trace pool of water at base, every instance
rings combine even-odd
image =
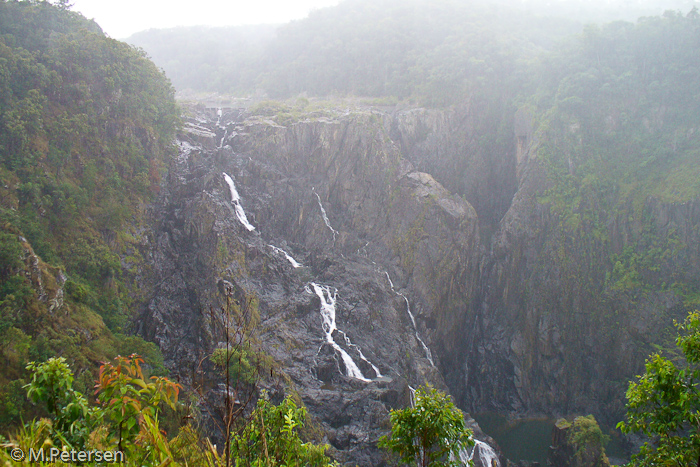
[[[545,466],[552,438],[552,429],[555,423],[555,419],[531,419],[507,420],[505,416],[494,413],[480,413],[473,416],[483,431],[494,438],[507,458],[516,463],[522,460],[532,462],[539,462]]]
[[[547,465],[547,459],[552,438],[552,429],[556,420],[547,418],[508,420],[504,415],[488,412],[472,415],[483,431],[496,440],[504,455],[510,460],[516,463],[520,461],[538,462],[543,466]],[[619,432],[611,428],[607,429],[600,427],[611,438],[606,447],[607,456],[622,459],[628,459],[629,455],[623,446]]]

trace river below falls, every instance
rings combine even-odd
[[[509,420],[501,414],[488,412],[472,415],[483,431],[495,439],[505,456],[513,462],[517,463],[521,461],[538,462],[542,465],[547,465],[547,459],[552,438],[552,429],[556,420],[546,418]],[[610,437],[610,441],[606,446],[606,453],[611,460],[622,460],[630,458],[622,444],[621,436],[611,428],[600,427]]]

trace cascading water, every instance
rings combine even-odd
[[[229,187],[232,200],[231,201],[234,205],[236,215],[238,219],[245,228],[249,231],[255,230],[255,228],[248,220],[244,210],[240,203],[240,197],[236,189],[234,182],[230,176],[224,172],[223,175],[225,180]]]
[[[418,332],[414,316],[410,308],[410,304],[406,296],[402,293],[398,292],[394,289],[394,285],[387,271],[384,271],[390,285],[392,291],[403,298],[406,304],[407,312],[409,316],[414,330],[415,336],[425,351],[426,357],[432,366],[435,367],[435,365],[432,357],[432,353],[428,347],[418,334]]]
[[[358,345],[352,343],[347,335],[343,331],[337,330],[343,335],[346,345],[353,348],[357,351],[359,356],[363,361],[371,366],[374,371],[377,378],[381,378],[382,375],[379,369],[371,362],[365,357]]]
[[[474,439],[475,444],[469,453],[468,450],[462,450],[459,454],[459,461],[462,462],[464,466],[468,466],[470,461],[474,461],[474,456],[478,453],[478,457],[483,467],[501,467],[500,461],[498,455],[490,445],[480,440]]]
[[[224,130],[224,134],[222,137],[218,146],[218,149],[222,149],[227,136],[228,136],[228,129],[223,125],[221,123],[223,116],[223,109],[221,108],[217,108],[217,118],[216,127],[220,129]]]
[[[219,145],[218,148],[221,149],[223,148],[223,145],[225,140],[228,135],[228,130],[225,130],[224,134],[222,137]]]
[[[355,348],[360,356],[360,358],[371,366],[375,372],[377,377],[382,376],[378,368],[366,359],[358,347],[352,343],[345,333],[337,329],[335,303],[336,305],[337,292],[331,293],[330,286],[321,286],[315,283],[310,283],[314,291],[321,301],[321,313],[323,321],[322,325],[326,338],[326,342],[332,346],[334,350],[340,354],[347,372],[347,376],[367,382],[371,380],[365,377],[350,355],[334,341],[333,332],[337,330],[343,334],[346,345]]]
[[[297,268],[302,267],[302,264],[297,261],[289,254],[284,250],[280,248],[276,247],[272,245],[267,245],[275,252],[284,256],[290,263],[294,268]]]
[[[315,189],[316,188],[312,187],[312,192],[316,195],[318,203],[319,206],[321,211],[322,217],[326,225],[331,231],[333,234],[333,239],[335,243],[336,236],[338,232],[331,226],[330,222],[325,209],[324,208],[321,201],[320,197],[316,191],[315,193]]]

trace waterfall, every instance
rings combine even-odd
[[[333,234],[333,239],[335,243],[336,236],[338,232],[332,227],[329,221],[326,211],[323,206],[320,197],[316,191],[315,193],[315,189],[316,188],[312,187],[312,190],[314,194],[315,194],[317,198],[318,204],[321,210],[322,217],[327,227],[331,230]]]
[[[367,253],[366,249],[367,247],[370,243],[368,240],[363,247],[358,248],[357,253],[355,254],[360,255],[360,252],[364,250],[365,254],[366,257]]]
[[[298,262],[290,255],[284,250],[280,248],[276,247],[272,245],[267,245],[272,248],[275,253],[281,254],[287,259],[294,268],[296,268],[303,267],[301,266],[303,265]]]
[[[346,344],[349,347],[353,347],[357,351],[359,356],[363,361],[371,366],[374,371],[377,378],[381,378],[382,375],[379,369],[370,361],[366,358],[357,344],[353,344],[344,332],[339,330],[339,333],[342,333]]]
[[[406,296],[402,293],[398,292],[394,289],[394,285],[387,271],[384,271],[390,285],[392,291],[403,298],[406,304],[407,310],[409,316],[414,330],[415,336],[423,348],[427,358],[431,365],[431,366],[435,367],[435,365],[432,357],[432,353],[428,347],[419,335],[414,316],[410,308],[410,304]]]
[[[315,283],[310,283],[314,291],[321,301],[321,313],[323,321],[323,329],[326,336],[326,342],[332,346],[334,350],[340,354],[347,372],[347,376],[367,382],[371,381],[365,377],[350,355],[334,341],[332,334],[337,330],[336,321],[336,312],[335,307],[337,292],[331,293],[330,286],[320,286]],[[343,334],[346,345],[351,346],[358,350],[360,357],[366,362],[370,364],[375,371],[378,377],[381,377],[378,368],[366,359],[357,346],[351,343],[348,337],[341,331],[338,332]]]
[[[231,177],[227,174],[223,173],[224,178],[229,187],[231,196],[231,201],[234,205],[236,215],[238,219],[245,228],[249,231],[255,230],[255,228],[248,220],[244,210],[240,203],[240,197],[237,191],[234,183]]]
[[[470,453],[464,450],[459,453],[459,459],[465,466],[468,465],[468,461],[472,461],[478,450],[478,457],[483,467],[501,467],[500,461],[498,455],[490,445],[480,440],[474,439],[475,444]]]
[[[464,466],[468,466],[470,461],[474,461],[474,456],[478,453],[478,457],[483,467],[501,467],[499,456],[490,445],[477,439],[474,439],[475,444],[469,453],[467,449],[460,451],[459,456],[459,460]]]
[[[223,148],[223,145],[225,140],[228,135],[228,130],[226,130],[223,135],[219,145],[218,147],[219,149]]]

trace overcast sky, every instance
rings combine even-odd
[[[272,23],[283,23],[307,16],[311,10],[338,4],[340,0],[163,0],[73,0],[74,5],[72,9],[80,12],[89,19],[95,19],[108,35],[117,39],[123,39],[136,32],[152,28],[165,28],[178,26],[207,25],[215,26]]]

